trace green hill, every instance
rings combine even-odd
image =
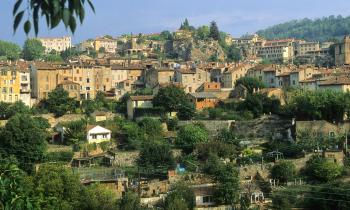
[[[269,27],[263,30],[260,30],[256,33],[268,39],[275,39],[292,38],[303,39],[311,41],[326,41],[330,40],[339,39],[345,35],[350,34],[350,16],[346,17],[338,16],[330,16],[312,20],[307,18],[299,20],[294,20],[284,23]]]

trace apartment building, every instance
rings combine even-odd
[[[101,49],[99,48],[104,48],[106,53],[116,53],[117,47],[117,41],[113,39],[105,37],[99,37],[94,40],[93,45],[95,50],[98,51]]]
[[[29,73],[26,65],[20,66],[16,64],[11,64],[5,65],[0,66],[0,101],[11,103],[21,100],[25,105],[31,106],[30,90],[30,86]]]
[[[263,42],[262,46],[257,50],[257,55],[262,58],[274,61],[278,61],[285,62],[290,61],[294,56],[294,44],[295,40],[293,39],[285,39],[283,40],[272,40]]]
[[[307,55],[314,52],[319,51],[320,51],[320,43],[318,42],[307,42],[302,40],[298,40],[300,41],[295,42],[295,47],[294,45],[295,51],[296,56],[302,56]]]
[[[45,53],[49,53],[53,50],[55,50],[57,52],[61,52],[72,47],[72,44],[71,37],[67,36],[62,36],[64,37],[50,38],[38,38],[38,40],[40,40],[42,44],[45,48]]]

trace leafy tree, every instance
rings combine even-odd
[[[100,209],[107,210],[117,210],[117,200],[115,194],[112,190],[107,189],[98,184],[92,184],[94,185],[87,186],[85,189],[81,199],[82,200],[81,207],[82,210],[96,210]]]
[[[191,153],[197,144],[200,143],[207,142],[209,139],[209,135],[207,130],[200,126],[195,124],[189,124],[179,128],[177,139],[176,137],[175,143],[187,153]]]
[[[235,86],[242,85],[243,85],[248,89],[248,93],[252,94],[255,88],[255,90],[266,88],[265,87],[264,83],[256,78],[252,77],[241,77],[236,81]]]
[[[73,57],[78,56],[82,53],[78,52],[76,48],[69,48],[67,49],[63,51],[62,51],[60,55],[61,55],[62,59],[67,60],[68,60]]]
[[[239,202],[239,179],[238,177],[239,173],[237,169],[234,165],[230,164],[227,164],[220,170],[216,176],[216,180],[219,181],[214,194],[214,199],[215,199],[217,203],[222,204],[231,205],[238,204]]]
[[[241,50],[233,45],[232,45],[228,48],[227,53],[227,61],[232,62],[236,62],[236,63],[242,60]]]
[[[262,94],[258,93],[259,94],[248,94],[248,95],[245,100],[239,103],[237,109],[240,111],[249,111],[253,113],[254,117],[259,117],[261,114],[266,113],[279,113],[280,107],[280,102],[278,99],[274,98],[269,98],[266,94]]]
[[[50,54],[52,53],[49,54],[44,56],[44,60],[48,62],[63,62],[63,61],[62,57],[58,54]]]
[[[173,85],[162,88],[161,88],[158,93],[154,98],[153,101],[153,105],[156,107],[163,107],[166,112],[178,112],[179,118],[180,119],[189,119],[193,117],[194,115],[194,108],[189,102],[183,89],[177,87]]]
[[[162,31],[160,35],[161,39],[166,40],[172,40],[173,38],[173,36],[171,32],[167,31]]]
[[[76,146],[80,144],[78,143],[85,142],[86,138],[86,122],[82,120],[77,120],[79,121],[71,121],[63,125],[66,127],[64,138],[65,144],[70,145],[74,145]]]
[[[36,39],[27,39],[24,44],[22,52],[22,55],[24,59],[32,61],[33,60],[38,60],[43,58],[43,53],[44,55],[45,48],[42,44],[40,40]]]
[[[31,172],[35,163],[39,162],[44,156],[46,149],[46,131],[42,129],[38,121],[28,115],[23,115],[19,114],[10,118],[6,124],[4,128],[0,129],[0,150],[4,152],[8,156],[12,155],[16,157],[19,162],[19,166],[27,172]]]
[[[161,137],[163,133],[163,128],[161,123],[159,120],[150,118],[144,118],[138,123],[141,128],[147,136],[149,138],[154,140],[157,139]]]
[[[47,108],[50,112],[55,114],[56,117],[59,117],[65,114],[69,111],[73,111],[75,107],[75,101],[74,99],[69,97],[69,93],[61,87],[57,87],[57,88],[50,92],[46,101]]]
[[[77,23],[76,19],[79,19],[81,24],[85,17],[85,3],[89,4],[90,8],[94,11],[94,7],[91,0],[84,1],[82,0],[77,1],[73,0],[57,0],[53,1],[31,0],[25,1],[25,3],[21,0],[17,0],[13,8],[14,23],[13,26],[15,32],[21,22],[27,9],[28,14],[32,14],[28,18],[24,23],[23,27],[26,34],[28,34],[31,30],[32,24],[34,27],[34,31],[37,36],[39,31],[39,27],[40,17],[44,15],[48,27],[52,29],[58,26],[58,24],[62,21],[66,28],[68,28],[73,34],[75,31]],[[32,18],[32,20],[29,19]]]
[[[210,24],[210,28],[209,37],[215,40],[219,41],[220,39],[220,32],[218,28],[217,23],[214,21],[213,20]]]
[[[95,101],[91,100],[83,100],[81,106],[81,108],[86,115],[90,115],[91,114],[97,109],[97,105],[96,105]]]
[[[196,146],[197,151],[198,155],[198,158],[202,160],[206,160],[211,155],[215,155],[221,158],[233,158],[237,153],[235,146],[219,141],[211,141],[209,142],[201,143]]]
[[[106,53],[106,51],[105,47],[100,47],[98,50],[99,53]]]
[[[136,123],[127,121],[120,124],[121,130],[121,132],[124,137],[124,143],[123,147],[126,149],[127,149],[131,150],[140,148],[142,144],[145,140],[145,134],[143,130]]]
[[[272,196],[272,207],[273,209],[286,210],[291,210],[294,206],[294,205],[297,201],[297,196],[295,192],[296,191],[286,190],[281,190],[283,191],[278,191],[273,193]]]
[[[280,162],[274,165],[271,170],[271,177],[274,179],[278,179],[281,183],[285,183],[290,180],[293,179],[296,174],[296,171],[295,166],[292,162],[286,161],[282,161],[284,162]]]
[[[34,183],[36,187],[35,193],[40,197],[42,201],[41,205],[43,209],[79,209],[81,204],[80,203],[80,197],[83,191],[78,175],[73,174],[72,170],[67,169],[63,166],[47,164],[42,164],[39,168],[38,172],[34,175]]]
[[[119,202],[119,208],[122,210],[141,210],[140,198],[139,197],[137,194],[130,192],[126,192],[123,196],[121,200]]]
[[[307,175],[310,180],[315,181],[324,182],[328,182],[332,181],[341,176],[342,172],[342,168],[336,163],[330,161],[324,158],[315,156],[309,160],[306,164],[304,173]]]
[[[142,146],[139,157],[137,161],[138,166],[142,168],[151,169],[163,169],[166,171],[170,169],[174,169],[175,167],[175,162],[172,153],[169,146],[168,145],[154,142],[147,142]]]
[[[25,210],[40,209],[38,203],[38,199],[33,196],[32,191],[32,185],[31,180],[27,178],[26,174],[20,169],[19,169],[14,160],[8,159],[1,157],[0,168],[0,208],[2,209]]]
[[[16,44],[9,42],[0,40],[0,56],[4,56],[6,59],[14,61],[15,60],[19,59],[20,54],[21,50],[21,48]]]
[[[211,55],[210,56],[208,59],[208,62],[218,62],[219,60],[218,56],[216,53]]]
[[[16,101],[15,103],[9,104],[11,103],[0,102],[0,110],[2,114],[2,116],[0,116],[3,119],[7,119],[15,115],[16,114],[30,114],[31,112],[30,108],[27,106],[21,101]]]
[[[165,209],[170,210],[190,210],[194,209],[195,205],[195,197],[193,191],[184,183],[178,183],[171,187],[171,188],[169,192],[166,197],[164,204],[165,204]]]
[[[202,27],[198,27],[196,31],[195,38],[199,40],[205,40],[209,38],[210,32],[210,28],[207,26],[200,26]]]
[[[348,183],[340,182],[331,183],[322,185],[315,186],[311,186],[307,189],[308,193],[304,196],[306,197],[305,202],[305,207],[309,209],[313,209],[328,210],[334,209],[345,210],[350,208],[350,203],[344,201],[349,201],[350,197],[349,188],[350,187]]]

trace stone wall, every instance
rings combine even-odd
[[[195,123],[200,123],[204,125],[206,129],[210,132],[211,135],[216,136],[220,130],[224,129],[224,128],[228,129],[236,122],[233,120],[195,120],[191,121],[179,121],[177,125],[182,126]]]

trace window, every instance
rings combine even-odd
[[[90,87],[86,87],[86,90],[90,90]]]
[[[90,81],[90,79],[88,77],[86,81],[88,84]]]
[[[104,139],[108,138],[107,137],[107,134],[103,134],[102,137]]]
[[[82,77],[79,77],[79,81],[82,81]]]
[[[97,135],[95,134],[93,134],[89,135],[93,138],[91,139],[97,139]]]
[[[203,196],[203,201],[201,202],[206,203],[211,203],[213,199],[212,200],[212,196]]]
[[[334,138],[335,137],[335,133],[332,131],[329,132],[329,137]]]

